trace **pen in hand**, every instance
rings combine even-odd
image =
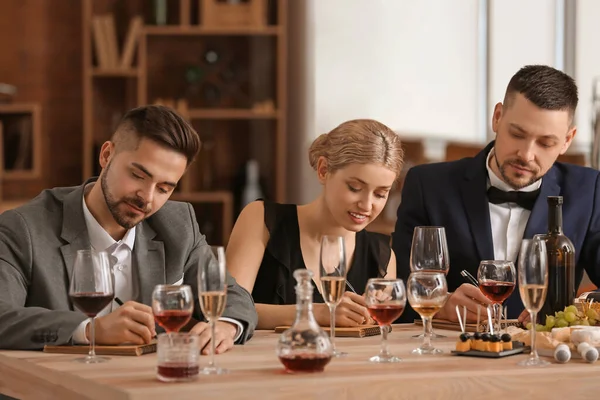
[[[462,270],[461,273],[461,275],[469,281],[469,283],[473,284],[475,286],[479,287],[478,281],[467,271],[466,270]]]
[[[117,297],[115,297],[114,300],[119,306],[123,306],[124,303]]]

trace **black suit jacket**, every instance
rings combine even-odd
[[[447,276],[449,291],[454,291],[466,280],[459,274],[464,268],[476,277],[480,260],[494,259],[494,254],[488,201],[486,196],[488,178],[485,164],[488,153],[493,146],[493,142],[473,158],[465,158],[458,161],[428,164],[413,167],[407,174],[402,194],[402,202],[398,209],[395,231],[392,236],[392,245],[397,258],[397,276],[406,281],[410,271],[409,261],[414,226],[445,226],[450,260],[450,271]],[[542,179],[541,192],[533,208],[525,229],[524,238],[531,238],[534,234],[547,233],[547,196],[563,196],[563,231],[576,247],[576,285],[580,283],[584,268],[593,282],[600,287],[600,184],[598,171],[588,168],[556,162]],[[519,295],[516,290],[507,301],[510,318],[516,318],[523,308]],[[408,305],[400,321],[412,321],[417,315]]]

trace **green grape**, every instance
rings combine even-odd
[[[580,324],[578,325],[589,326],[590,324],[590,322],[588,320],[585,319],[580,321],[579,320]]]
[[[555,326],[559,328],[563,328],[568,326],[570,324],[563,318],[557,318],[556,321]]]
[[[565,320],[570,323],[574,322],[577,318],[576,314],[570,311],[566,311],[564,315],[564,320]]]
[[[599,316],[597,311],[593,309],[588,309],[586,313],[586,315],[589,319],[593,319],[595,320],[599,319]]]
[[[575,319],[577,320],[570,322],[570,324],[568,325],[573,326],[582,325],[582,322],[583,321]]]
[[[555,326],[556,320],[557,319],[553,316],[546,316],[546,327],[550,329]]]
[[[597,324],[597,320],[595,319],[590,318],[588,321],[591,326],[593,326]]]
[[[563,311],[560,311],[555,313],[556,315],[556,317],[557,319],[564,318],[564,313]]]
[[[526,328],[527,330],[531,330],[532,328],[532,323],[530,322],[526,324]]]
[[[576,306],[572,305],[571,305],[565,308],[565,314],[569,312],[576,314],[578,313],[578,310]]]

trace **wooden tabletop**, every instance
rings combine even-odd
[[[20,351],[0,351],[0,392],[18,398],[48,398],[67,399],[82,398],[105,399],[207,399],[211,398],[230,399],[243,398],[262,399],[357,399],[430,398],[458,399],[473,398],[491,399],[512,396],[535,398],[555,398],[559,393],[570,398],[596,398],[600,371],[600,362],[592,364],[573,359],[567,364],[553,364],[543,368],[523,368],[515,364],[526,356],[519,355],[496,359],[455,356],[450,354],[458,334],[454,332],[437,331],[449,336],[433,342],[446,353],[439,356],[420,356],[409,354],[411,350],[419,345],[419,340],[410,337],[421,330],[413,325],[398,325],[390,335],[390,350],[404,361],[391,365],[373,364],[366,360],[379,351],[380,336],[364,338],[337,338],[337,347],[350,354],[345,358],[332,360],[323,373],[307,374],[286,374],[274,353],[278,335],[260,330],[250,342],[216,358],[218,365],[230,369],[229,375],[213,376],[201,376],[193,383],[160,383],[155,377],[156,353],[137,357],[114,357],[105,364],[85,365],[71,361],[79,356]],[[202,364],[209,360],[203,357]]]

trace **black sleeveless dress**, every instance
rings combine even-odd
[[[252,293],[255,303],[282,305],[296,303],[294,271],[301,268],[306,268],[301,251],[297,207],[293,204],[281,204],[264,201],[265,213],[265,224],[269,232],[270,236],[257,276]],[[368,279],[385,276],[391,255],[390,236],[363,230],[356,233],[355,251],[352,264],[347,275],[347,280],[358,294],[363,295]],[[324,303],[323,299],[316,287],[313,293],[313,301],[317,303]]]

